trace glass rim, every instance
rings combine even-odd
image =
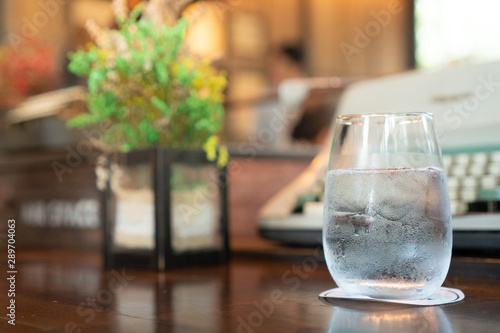
[[[433,114],[429,112],[409,112],[403,113],[393,112],[395,113],[389,112],[382,112],[381,113],[377,113],[355,114],[349,114],[339,115],[335,118],[338,120],[347,120],[363,118],[372,118],[393,116],[400,117],[415,117],[428,116],[432,118],[433,118]]]

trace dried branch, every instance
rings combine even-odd
[[[181,17],[184,10],[190,5],[196,2],[198,2],[198,0],[172,0],[172,1],[177,3],[176,6],[177,17],[179,18]]]
[[[166,23],[170,25],[174,25],[179,18],[181,18],[183,12],[189,5],[198,1],[199,0],[150,0],[147,5],[143,15],[157,22]]]

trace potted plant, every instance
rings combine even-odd
[[[183,44],[188,22],[183,19],[172,21],[172,15],[159,15],[164,8],[157,7],[159,0],[139,5],[129,12],[123,1],[114,1],[118,27],[110,30],[101,29],[92,21],[87,22],[87,29],[95,41],[85,50],[70,54],[69,70],[77,75],[88,77],[87,101],[89,112],[75,117],[68,122],[69,127],[82,128],[92,126],[100,129],[99,145],[107,152],[115,152],[99,159],[97,167],[98,186],[106,192],[104,208],[105,262],[107,267],[120,266],[146,267],[161,270],[196,264],[207,264],[226,261],[228,253],[227,206],[225,166],[229,157],[226,148],[220,145],[217,134],[222,126],[224,114],[223,93],[226,83],[225,75],[211,66],[208,61],[195,57],[186,50]]]

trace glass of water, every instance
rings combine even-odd
[[[451,260],[452,236],[450,206],[446,178],[432,114],[426,113],[345,115],[337,117],[326,182],[324,205],[323,242],[328,268],[337,285],[349,295],[360,295],[388,299],[417,299],[429,296],[441,286],[447,274]]]

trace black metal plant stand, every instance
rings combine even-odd
[[[113,183],[113,168],[111,168],[104,199],[103,210],[104,240],[104,258],[106,268],[123,267],[153,269],[160,271],[192,266],[219,264],[227,261],[229,256],[228,214],[227,193],[227,174],[226,169],[218,169],[214,162],[207,160],[205,152],[201,151],[186,151],[159,148],[110,156],[109,162],[114,162],[122,169],[124,174],[131,170],[130,182],[134,184],[134,176],[137,180],[135,186],[142,180],[149,185],[153,196],[150,219],[142,225],[137,221],[149,214],[142,214],[131,207],[137,203],[132,200],[124,202],[117,193]],[[175,248],[174,215],[173,198],[175,186],[172,176],[179,178],[175,171],[187,168],[196,174],[204,173],[212,175],[207,182],[203,183],[204,195],[210,198],[213,207],[211,211],[218,211],[214,216],[217,220],[213,222],[214,230],[210,235],[214,240],[211,246],[189,249],[189,238],[187,247],[180,250]],[[148,246],[129,246],[118,244],[119,228],[129,230],[128,240],[133,243],[139,236],[133,236],[134,230],[139,234],[146,229],[152,231],[151,242]],[[185,205],[187,210],[196,208],[196,202],[194,198]],[[143,207],[150,207],[146,203]]]

